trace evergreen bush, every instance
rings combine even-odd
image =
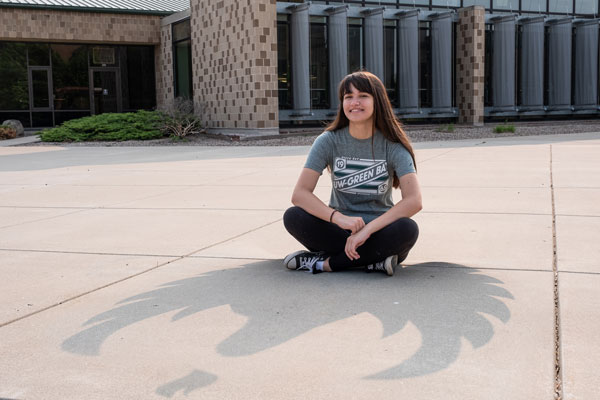
[[[43,130],[40,135],[42,141],[49,142],[71,142],[94,141],[116,141],[157,139],[165,136],[161,129],[163,117],[160,112],[140,110],[136,112],[124,113],[108,113],[91,116],[68,121],[54,128]]]

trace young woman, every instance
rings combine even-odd
[[[292,195],[293,205],[284,213],[284,224],[289,233],[310,251],[297,251],[285,257],[284,264],[288,269],[305,270],[315,273],[335,271],[364,266],[369,271],[382,271],[392,276],[396,265],[404,260],[418,238],[418,226],[409,218],[421,210],[422,204],[420,189],[416,173],[414,152],[408,138],[394,114],[384,86],[376,76],[366,71],[359,71],[346,76],[339,85],[340,106],[336,118],[314,142]],[[330,171],[333,188],[328,206],[312,193],[325,167]],[[401,189],[402,199],[394,205],[391,194],[392,187]]]

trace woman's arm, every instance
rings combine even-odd
[[[422,209],[422,198],[419,183],[416,173],[409,173],[399,178],[402,196],[402,200],[397,203],[382,215],[372,221],[357,233],[350,236],[347,241],[345,251],[347,255],[351,260],[361,258],[356,250],[360,246],[374,233],[395,221],[404,217],[411,217]]]
[[[310,214],[328,222],[329,222],[334,210],[325,204],[313,193],[320,176],[318,172],[309,168],[303,168],[293,192],[291,201],[296,206],[300,207]],[[332,222],[344,229],[350,230],[352,233],[356,233],[365,226],[363,219],[359,217],[351,217],[343,215],[338,210],[333,216]]]

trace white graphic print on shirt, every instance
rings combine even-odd
[[[334,161],[333,177],[334,175],[333,183],[334,189],[346,193],[369,195],[379,195],[384,193],[387,189],[389,176],[387,170],[387,162],[383,160],[360,159],[343,157],[336,157]]]

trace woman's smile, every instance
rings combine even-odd
[[[366,121],[372,117],[374,107],[373,96],[367,93],[358,91],[352,84],[351,87],[351,92],[345,94],[343,98],[343,107],[346,117],[352,122],[361,122]]]

